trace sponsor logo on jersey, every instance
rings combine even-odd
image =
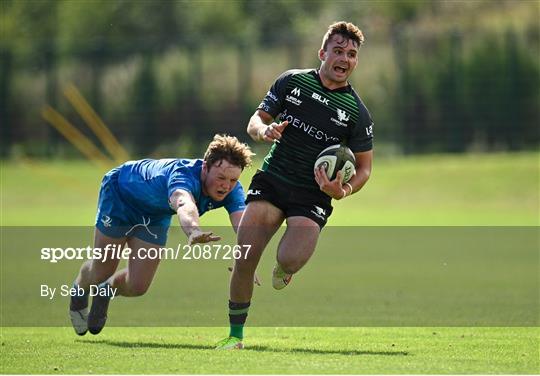
[[[297,87],[295,87],[291,92],[292,95],[287,95],[285,99],[287,101],[293,104],[298,106],[302,104],[302,100],[298,99],[297,96],[298,98],[301,94],[301,92],[299,88]]]
[[[330,135],[314,126],[310,125],[299,119],[291,115],[287,115],[287,111],[284,111],[280,117],[281,121],[287,120],[289,125],[294,127],[304,132],[309,136],[314,138],[317,140],[323,140],[328,143],[329,142],[340,143],[340,138]]]
[[[330,120],[335,124],[341,127],[347,127],[347,123],[345,122],[349,121],[349,117],[344,110],[342,110],[338,108],[337,111],[338,120],[337,118],[336,120],[333,116]]]
[[[369,127],[365,127],[366,135],[369,136],[373,136],[373,122]]]
[[[109,216],[105,215],[103,217],[102,215],[101,221],[104,227],[111,227],[112,225],[112,220]]]
[[[278,99],[276,95],[275,95],[270,91],[267,92],[267,97],[271,99],[275,102],[277,103],[278,101]]]
[[[314,92],[312,94],[312,98],[315,99],[321,103],[328,106],[329,104],[329,99],[323,97],[319,94]]]
[[[323,220],[325,220],[326,214],[326,210],[318,206],[314,205],[314,209],[316,210],[311,210],[311,214],[312,213],[319,218]]]
[[[349,115],[348,117],[345,111],[338,108],[337,110],[338,120],[341,121],[349,121]]]
[[[247,193],[248,196],[256,196],[261,194],[261,190],[257,190],[249,189]]]

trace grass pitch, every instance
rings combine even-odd
[[[153,310],[171,310],[180,317],[184,310],[197,310],[199,300],[212,299],[207,296],[180,295],[181,299],[171,306],[165,298],[171,292],[167,278],[187,270],[170,263],[161,268],[151,291],[146,296],[114,305],[110,325],[98,336],[77,337],[69,327],[9,327],[5,325],[8,310],[15,306],[24,312],[26,302],[15,288],[2,287],[1,373],[78,374],[213,374],[474,374],[540,374],[540,330],[535,322],[529,327],[275,327],[246,327],[245,351],[216,352],[212,346],[227,334],[228,329],[216,327],[112,327],[123,311],[135,313],[130,307],[148,307],[146,315],[152,315]],[[337,203],[329,225],[368,226],[539,226],[539,153],[510,154],[413,157],[376,161],[370,182],[358,195]],[[1,171],[1,226],[93,226],[99,182],[105,171],[82,162],[4,162]],[[276,307],[274,315],[295,316],[279,303],[283,296],[298,294],[303,284],[318,280],[317,264],[322,264],[324,256],[318,253],[284,295],[255,291],[259,300],[266,299]],[[398,268],[389,274],[374,273],[373,262],[385,265],[380,254],[372,252],[371,264],[361,263],[357,274],[366,290],[366,280],[379,288],[392,288],[394,279],[404,277]],[[532,285],[522,259],[500,265],[506,276],[517,275],[516,286],[523,280],[538,291],[538,279]],[[374,299],[365,312],[388,313],[372,308],[398,304],[409,295],[386,295],[383,302],[375,287],[369,290]],[[39,265],[50,269],[49,277],[70,283],[77,267],[64,264],[55,266]],[[484,268],[481,273],[471,274],[487,288],[503,280],[492,269]],[[35,274],[26,262],[2,266],[3,278],[16,272]],[[226,223],[226,214],[216,211],[202,218],[203,226],[218,226]],[[511,311],[511,293],[508,300],[492,301],[501,289],[495,288],[495,294],[479,300],[479,308],[485,303],[500,305]],[[214,277],[223,280],[215,289],[219,306],[226,304],[226,274]],[[55,313],[61,317],[62,325],[67,325],[67,299]],[[262,304],[256,304],[251,311],[251,323],[255,322]],[[225,323],[226,310],[224,306],[216,320],[219,326]],[[524,313],[534,311],[534,298],[522,307]],[[332,314],[322,301],[320,315],[326,317]],[[449,271],[426,268],[432,277]],[[242,181],[246,187],[253,170],[243,174]],[[465,288],[464,280],[456,278],[456,287]],[[531,267],[538,266],[538,256],[527,263]],[[267,262],[274,256],[268,249],[264,256]],[[429,267],[436,254],[423,261]],[[340,279],[339,270],[333,270],[334,279]],[[321,299],[320,292],[313,296],[314,303]],[[409,259],[409,265],[417,265],[416,259]],[[491,264],[498,262],[492,257]]]
[[[335,209],[327,225],[373,226],[540,226],[539,205],[539,153],[494,154],[397,157],[390,159],[375,159],[371,178],[363,189],[352,197],[333,203]],[[2,182],[2,208],[0,219],[2,225],[63,226],[93,226],[100,181],[107,169],[95,167],[88,162],[60,161],[45,162],[31,161],[22,161],[13,163],[3,163],[0,173]],[[215,210],[204,215],[201,223],[212,225],[229,224],[224,210]],[[246,189],[260,162],[254,162],[255,167],[244,171],[240,180]]]
[[[214,351],[213,344],[228,331],[224,328],[140,328],[106,328],[99,336],[77,337],[70,328],[4,328],[2,335],[2,373],[77,374],[129,374],[133,373],[154,374],[247,374],[390,374],[394,373],[415,374],[467,374],[471,373],[492,374],[536,374],[540,372],[538,346],[539,328],[278,328],[248,328],[247,349],[241,351]]]

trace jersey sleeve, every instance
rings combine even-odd
[[[257,109],[259,109],[266,112],[275,118],[282,110],[284,106],[284,102],[286,93],[287,84],[292,75],[292,71],[286,71],[278,77],[274,83],[269,90]]]
[[[373,127],[374,123],[369,112],[362,102],[360,100],[359,105],[360,111],[358,120],[354,127],[352,127],[351,134],[349,140],[347,144],[353,153],[362,152],[372,150],[373,146]]]
[[[237,182],[235,187],[227,196],[225,200],[224,206],[229,214],[239,211],[244,210],[246,206],[245,203],[245,196],[243,188],[240,182]]]
[[[169,177],[168,182],[168,197],[170,198],[174,191],[178,189],[184,190],[191,193],[194,197],[198,196],[196,192],[198,188],[198,184],[196,184],[195,180],[191,173],[185,168],[178,168],[173,171]]]

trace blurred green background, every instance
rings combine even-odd
[[[344,19],[355,23],[365,32],[366,42],[360,53],[359,66],[350,80],[373,114],[378,155],[413,153],[468,152],[531,150],[538,147],[540,110],[539,22],[540,4],[532,0],[485,0],[463,1],[410,0],[388,1],[247,0],[229,1],[23,0],[3,0],[1,4],[0,85],[1,152],[3,157],[80,157],[79,153],[42,119],[41,110],[49,104],[91,139],[96,141],[64,94],[67,84],[73,83],[133,157],[148,156],[197,155],[215,132],[227,132],[248,140],[244,130],[247,120],[277,76],[287,68],[318,67],[317,52],[327,26],[334,21]]]

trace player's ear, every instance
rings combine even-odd
[[[208,166],[206,161],[204,159],[203,161],[202,168],[202,172],[205,176],[208,172]]]
[[[319,51],[318,56],[320,61],[325,61],[326,56],[325,55],[325,50],[321,48]]]

